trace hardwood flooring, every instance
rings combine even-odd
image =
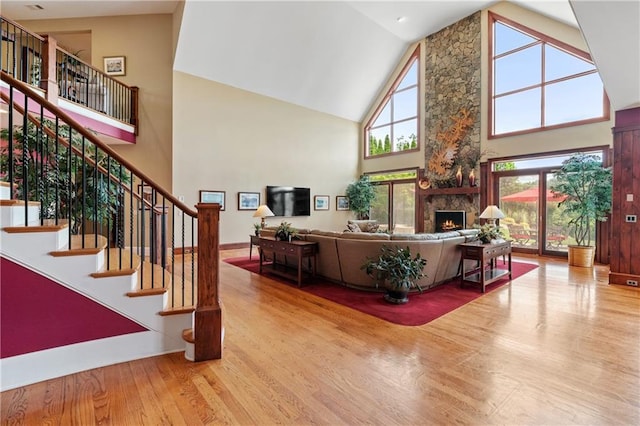
[[[225,334],[223,360],[191,364],[179,353],[128,362],[56,379],[1,393],[2,424],[111,424],[115,425],[208,424],[268,425],[273,424],[359,424],[396,425],[453,424],[561,425],[573,424],[640,425],[640,291],[636,288],[608,285],[608,268],[602,265],[592,269],[568,268],[564,260],[516,256],[516,260],[539,263],[539,268],[488,294],[424,326],[408,327],[391,324],[221,262],[221,289]],[[246,249],[221,252],[223,257],[249,254]]]

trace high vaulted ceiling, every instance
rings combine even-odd
[[[443,0],[397,1],[220,1],[186,0],[174,66],[176,70],[355,121],[360,121],[411,43],[496,2],[479,0],[467,1]],[[533,1],[513,0],[519,5],[581,29],[597,65],[615,111],[640,105],[640,0],[611,1],[561,0]],[[114,1],[2,0],[2,14],[15,20],[158,13],[172,13],[180,1]],[[40,4],[43,9],[26,6]]]

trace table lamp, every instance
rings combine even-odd
[[[505,217],[504,213],[495,205],[488,205],[478,218],[484,219],[488,219],[492,227],[495,227],[495,220],[500,219]]]
[[[263,228],[266,226],[265,217],[271,217],[276,215],[271,211],[267,205],[260,205],[256,211],[254,212],[253,217],[260,217],[261,219],[261,228]]]

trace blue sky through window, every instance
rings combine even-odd
[[[604,117],[608,114],[604,109],[604,92],[602,82],[593,63],[573,54],[558,46],[554,46],[552,40],[536,38],[495,20],[494,30],[493,99],[493,136]]]

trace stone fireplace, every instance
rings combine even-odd
[[[466,228],[466,212],[463,210],[435,210],[435,227],[434,232],[445,232],[464,229]]]

